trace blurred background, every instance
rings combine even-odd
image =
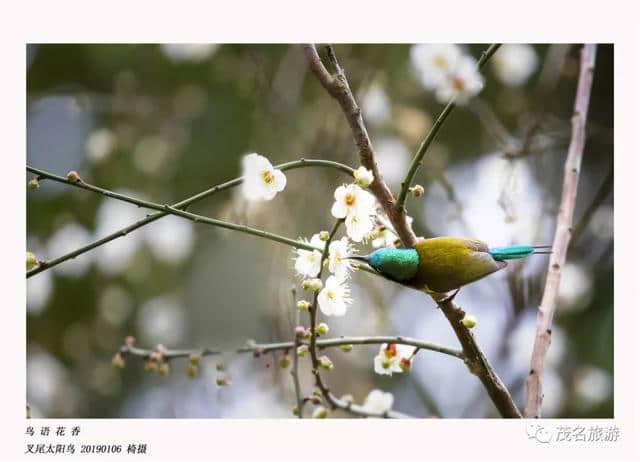
[[[187,360],[173,360],[168,376],[143,372],[143,360],[129,356],[125,370],[113,368],[110,360],[128,334],[136,337],[136,345],[150,349],[159,343],[169,348],[240,347],[248,338],[261,342],[291,340],[295,314],[290,290],[295,281],[291,248],[247,235],[168,217],[27,280],[27,399],[34,417],[291,417],[295,399],[290,373],[278,367],[277,356],[227,355],[205,358],[198,379],[186,377]],[[61,175],[76,169],[85,181],[160,203],[173,203],[241,174],[240,158],[251,151],[265,155],[275,164],[304,157],[336,160],[357,168],[357,153],[343,113],[307,70],[300,48],[292,45],[173,45],[27,45],[27,163]],[[423,198],[408,198],[408,208],[417,236],[461,235],[479,238],[495,246],[523,243],[552,244],[579,66],[579,45],[505,45],[484,70],[485,86],[480,95],[452,113],[433,144],[415,180],[427,191]],[[575,230],[565,267],[545,376],[544,417],[613,417],[613,46],[599,45],[575,218]],[[411,45],[337,45],[335,49],[360,103],[384,178],[396,192],[417,147],[443,106],[423,84],[424,69]],[[360,403],[373,387],[394,393],[394,409],[423,417],[493,417],[498,415],[480,383],[457,359],[427,351],[418,353],[411,373],[381,377],[372,370],[378,346],[355,346],[353,351],[325,350],[337,367],[324,375],[336,395],[349,393]],[[534,336],[536,312],[543,289],[548,258],[538,255],[462,289],[456,301],[478,319],[475,336],[521,408]],[[147,211],[85,191],[42,180],[40,189],[27,191],[27,248],[43,260],[55,258],[143,218]],[[270,202],[248,203],[235,187],[193,205],[189,211],[257,227],[295,238],[330,228],[334,189],[348,179],[335,170],[306,168],[287,172],[287,188]],[[458,348],[458,343],[445,318],[423,294],[360,272],[350,280],[354,302],[344,317],[320,318],[331,326],[330,335],[405,335]],[[300,372],[304,394],[313,391],[308,358],[304,358]],[[232,385],[216,386],[216,363],[223,363]],[[464,53],[478,58],[487,45],[460,45]]]

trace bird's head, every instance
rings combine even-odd
[[[362,256],[350,256],[349,258],[367,263],[371,268],[388,278],[398,282],[406,282],[412,279],[416,274],[419,267],[420,261],[418,252],[414,249],[381,248],[376,250],[368,255]]]

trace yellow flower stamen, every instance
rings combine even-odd
[[[266,170],[262,172],[262,177],[263,181],[265,184],[269,184],[273,182],[274,181],[274,177],[273,173],[269,170]]]
[[[446,69],[447,65],[447,62],[445,58],[441,55],[438,55],[434,57],[434,60],[433,60],[436,67],[442,69]]]
[[[346,205],[350,206],[354,204],[356,200],[356,196],[354,194],[350,193],[349,193],[345,195],[345,201]]]

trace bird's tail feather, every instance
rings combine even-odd
[[[551,246],[545,245],[534,246],[524,245],[511,245],[513,246],[499,247],[489,249],[489,253],[494,259],[499,261],[524,258],[533,254],[549,254]]]

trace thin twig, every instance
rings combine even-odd
[[[316,339],[315,343],[318,349],[337,347],[344,345],[374,345],[390,343],[413,346],[422,350],[427,350],[448,355],[463,360],[465,358],[462,351],[413,338],[401,336],[344,336],[335,338],[321,339]],[[245,346],[233,350],[237,354],[249,353],[264,354],[275,351],[285,351],[293,349],[296,344],[292,341],[265,343],[250,342]],[[168,360],[188,357],[192,355],[209,356],[224,354],[228,352],[217,348],[187,349],[163,349],[163,358]],[[149,356],[156,349],[146,349],[124,345],[120,350],[126,353],[145,358]],[[299,341],[299,345],[309,345],[309,342]]]
[[[315,378],[315,382],[329,406],[333,409],[338,408],[355,415],[367,417],[396,418],[408,418],[410,416],[391,410],[380,413],[369,412],[366,408],[340,399],[333,395],[323,380],[320,373],[320,363],[317,353],[317,346],[320,342],[316,338],[315,327],[316,327],[318,304],[318,292],[315,292],[311,306],[309,311],[311,338],[309,342],[309,352],[311,357],[312,367],[312,372]],[[325,245],[321,260],[320,269],[316,278],[321,278],[324,269],[323,264],[328,257],[329,249],[329,245],[338,229],[344,220],[339,218],[334,226]]]
[[[540,417],[543,398],[541,378],[543,371],[547,352],[551,341],[552,325],[561,276],[572,231],[572,224],[586,133],[585,127],[587,118],[596,54],[596,44],[584,44],[581,55],[581,66],[572,121],[572,135],[565,165],[563,187],[554,240],[543,296],[538,310],[536,334],[527,383],[525,417]]]
[[[295,393],[298,418],[303,418],[303,403],[301,394],[301,390],[298,372],[298,368],[299,358],[297,352],[300,337],[294,332],[293,357],[293,366],[291,372],[292,379],[294,384]],[[298,326],[300,321],[300,312],[297,308],[296,303],[296,290],[294,286],[292,289],[293,304],[293,308],[295,311],[295,326]]]
[[[317,341],[315,329],[317,320],[318,300],[319,293],[317,290],[314,294],[312,303],[309,310],[310,327],[311,337],[309,343],[309,349],[312,365],[312,372],[315,378],[316,384],[321,391],[327,401],[331,404],[331,394],[328,388],[323,381],[319,371],[320,364],[317,353]],[[343,221],[343,219],[338,219],[330,233],[324,247],[320,263],[320,268],[316,277],[320,279],[324,270],[323,266],[325,261],[328,257],[329,251],[329,245]]]
[[[409,169],[403,182],[398,197],[396,208],[400,209],[404,208],[409,188],[413,181],[415,175],[422,162],[424,156],[447,117],[456,106],[455,97],[450,100],[436,120],[427,135],[423,140],[410,165]],[[491,57],[497,50],[501,44],[491,44],[482,54],[477,64],[478,69],[481,70]]]
[[[28,278],[103,245],[113,240],[124,236],[137,229],[155,221],[169,214],[170,213],[163,211],[149,215],[147,217],[91,243],[59,257],[47,261],[26,273]],[[343,172],[350,176],[353,176],[353,168],[340,163],[326,160],[314,159],[300,159],[275,166],[275,168],[285,171],[286,170],[308,167],[322,167],[333,168]],[[243,178],[240,177],[215,186],[179,202],[171,206],[176,209],[183,209],[192,204],[216,193],[239,185],[243,182]],[[37,175],[43,171],[30,167],[26,169]],[[65,183],[72,184],[66,180]]]

